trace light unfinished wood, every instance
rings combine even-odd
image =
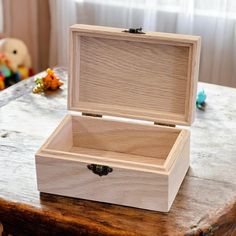
[[[73,116],[73,135],[74,145],[86,148],[89,148],[117,152],[156,158],[166,159],[167,155],[174,144],[181,130],[175,129],[164,129],[160,126],[148,125],[138,125],[134,123],[129,122],[120,122],[109,120],[93,118],[86,118]]]
[[[171,124],[191,124],[194,118],[193,114],[195,99],[197,75],[199,61],[200,43],[199,37],[158,33],[150,33],[139,35],[124,33],[122,29],[113,29],[104,27],[79,25],[76,25],[71,28],[70,57],[70,77],[68,107],[71,110],[79,111],[97,114],[120,116],[156,121]]]
[[[153,210],[167,211],[168,201],[168,194],[167,190],[168,182],[168,176],[164,174],[158,174],[136,171],[130,171],[129,169],[113,168],[113,171],[106,176],[99,177],[87,169],[87,163],[82,163],[61,158],[54,159],[49,156],[44,154],[43,156],[36,156],[37,170],[37,175],[38,187],[40,191],[50,193],[92,200],[142,208]]]
[[[66,151],[72,147],[73,143],[72,123],[70,116],[66,116],[64,120],[63,120],[58,128],[53,134],[50,139],[50,143],[48,139],[48,141],[46,141],[45,146],[47,145],[49,149],[51,149],[56,148],[57,150]]]
[[[99,118],[67,115],[55,131],[38,152],[36,156],[37,178],[39,191],[56,194],[87,199],[153,210],[164,211],[168,211],[180,186],[189,165],[189,131],[174,128],[158,126],[158,125],[137,124],[132,122],[116,121],[106,118]],[[106,176],[101,177],[91,172],[87,167],[88,164],[97,164],[111,166],[114,170]],[[176,181],[172,176],[176,176]],[[170,189],[169,184],[173,185]]]
[[[62,155],[56,158],[51,154],[44,152],[38,153],[36,157],[38,187],[40,191],[50,193],[97,201],[106,202],[122,205],[167,212],[170,208],[188,168],[189,164],[189,157],[188,153],[189,149],[189,142],[185,142],[179,157],[176,159],[168,172],[162,171],[154,171],[150,172],[137,170],[132,170],[128,168],[113,167],[113,171],[106,176],[99,177],[87,169],[87,162],[81,162],[79,158],[69,159]]]
[[[42,147],[41,150],[54,155],[64,155],[70,158],[78,157],[88,162],[94,162],[100,164],[105,164],[116,165],[127,168],[150,170],[163,170],[168,171],[179,152],[186,141],[189,137],[189,132],[186,130],[155,125],[139,124],[132,122],[115,121],[110,119],[103,119],[91,117],[75,116],[67,115],[55,131]]]
[[[37,153],[36,158],[37,178],[39,191],[56,194],[153,210],[168,212],[172,204],[189,166],[189,146],[190,134],[188,130],[176,128],[133,121],[118,121],[114,116],[121,116],[153,121],[157,123],[176,124],[190,124],[193,120],[199,53],[200,37],[152,33],[137,35],[127,34],[118,29],[114,29],[84,25],[82,26],[72,26],[71,31],[70,81],[68,92],[68,108],[76,113],[67,115]],[[109,166],[113,171],[102,177],[94,173],[87,166],[91,164]],[[95,117],[78,115],[78,111],[95,115]],[[114,118],[102,117],[107,114]]]
[[[87,155],[98,156],[102,157],[102,160],[105,161],[113,160],[117,163],[126,164],[134,164],[142,166],[148,164],[151,166],[157,165],[158,166],[163,166],[165,162],[165,159],[161,158],[155,158],[131,154],[124,153],[111,151],[100,150],[92,148],[85,148],[73,146],[70,150],[70,152],[75,153],[77,153],[83,155]]]
[[[191,139],[187,138],[183,146],[179,146],[179,152],[176,154],[178,155],[176,159],[175,157],[175,162],[172,166],[172,169],[169,170],[168,175],[168,205],[168,209],[170,209],[171,205],[173,202],[177,194],[183,180],[186,174],[190,164],[190,140]]]

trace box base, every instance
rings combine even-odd
[[[54,144],[62,132],[65,134],[68,129],[68,123],[64,121],[72,118],[67,117],[49,139],[36,154],[36,164],[38,188],[40,192],[48,193],[96,201],[109,203],[157,211],[168,212],[172,204],[182,182],[189,166],[189,132],[180,133],[169,154],[163,164],[144,163],[142,157],[139,164],[137,158],[133,164],[128,160],[123,160],[119,159],[120,153],[117,152],[117,160],[115,161],[116,152],[113,152],[114,157],[110,157],[111,151],[108,151],[99,156],[96,150],[84,152],[71,152],[60,149],[63,145],[57,150],[51,149]],[[113,170],[101,176],[89,168],[90,164],[108,166]],[[98,122],[93,118],[83,118],[83,122],[88,119],[93,119],[93,122]],[[123,124],[118,122],[116,126],[123,125]],[[175,129],[165,127],[160,129]],[[134,124],[129,124],[131,129]],[[64,134],[63,138],[67,138]],[[135,124],[135,127],[140,125]],[[142,126],[143,130],[146,127]]]

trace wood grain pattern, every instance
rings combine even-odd
[[[150,171],[145,170],[146,165],[153,164],[148,162],[148,158],[142,157],[141,161],[134,157],[132,160],[127,154],[120,157],[124,159],[119,159],[119,154],[104,151],[105,154],[101,155],[94,147],[94,154],[88,148],[86,153],[80,148],[75,148],[79,155],[74,155],[74,159],[70,153],[66,154],[71,156],[70,160],[62,153],[53,151],[49,152],[43,148],[37,153],[36,158],[37,181],[39,191],[49,193],[91,200],[147,209],[168,212],[172,204],[189,166],[189,138],[185,137],[185,142],[181,145],[177,145],[178,154],[172,162],[172,164],[168,170],[159,171],[148,169]],[[83,160],[79,157],[87,153],[96,155],[100,154],[100,158],[96,164],[110,165],[103,156],[104,155],[109,159],[115,158],[114,164],[111,165],[113,171],[106,176],[101,177],[88,170],[87,165],[91,163],[85,157]],[[132,164],[139,164],[143,170],[136,168],[130,168],[127,164],[128,160]],[[84,117],[83,120],[91,119],[95,124],[97,119]],[[161,163],[155,162],[153,166]],[[86,122],[81,124],[86,126]],[[80,116],[75,118],[79,120]]]
[[[148,126],[107,120],[103,118],[68,116],[62,122],[46,143],[36,154],[36,164],[38,184],[38,189],[42,192],[50,193],[136,207],[152,210],[168,211],[171,205],[189,166],[189,141],[184,139],[189,139],[189,135],[180,129],[173,132],[173,128],[159,127],[152,128]],[[68,104],[79,109],[91,109],[91,103],[96,109],[101,108],[112,115],[118,115],[117,111],[124,111],[123,115],[132,115],[136,112],[150,117],[157,112],[164,114],[172,121],[173,115],[180,118],[181,122],[192,122],[194,88],[197,78],[195,77],[198,60],[197,55],[198,37],[186,44],[172,41],[170,46],[167,41],[163,44],[159,41],[154,42],[129,40],[125,32],[120,32],[120,37],[114,38],[113,31],[110,32],[111,38],[107,38],[107,34],[98,38],[95,25],[89,36],[81,35],[76,31],[72,31],[71,72]],[[96,161],[91,164],[101,164],[115,169],[116,173],[109,174],[109,178],[95,176],[90,180],[91,173],[86,166],[91,163],[91,157]],[[171,186],[169,186],[169,178],[172,174]],[[105,115],[102,113],[93,111],[97,115]],[[149,39],[156,36],[149,33]],[[178,169],[174,167],[180,162]],[[70,173],[67,177],[65,170]],[[100,182],[95,181],[97,177]],[[78,31],[82,29],[78,26]]]
[[[114,160],[115,162],[124,163],[133,163],[131,164],[135,163],[137,165],[141,166],[147,164],[147,163],[152,166],[160,166],[160,170],[161,168],[163,170],[162,166],[164,166],[165,160],[166,159],[158,158],[150,158],[143,156],[138,155],[134,155],[123,153],[110,151],[98,150],[99,149],[84,148],[73,146],[70,150],[70,152],[84,155],[88,156],[86,155],[98,156],[103,157],[103,161],[110,160]]]
[[[80,86],[78,102],[86,103],[97,103],[109,106],[125,106],[139,110],[149,110],[153,111],[157,110],[161,112],[172,113],[180,115],[185,113],[185,98],[187,82],[189,47],[180,47],[165,45],[126,41],[88,37],[83,37],[76,43],[80,43],[80,58],[81,62],[80,67],[80,76],[79,80]]]
[[[164,174],[158,174],[117,168],[112,166],[113,171],[106,176],[99,177],[86,168],[88,163],[82,163],[78,161],[72,161],[62,157],[52,158],[43,152],[42,154],[38,154],[36,159],[38,187],[41,192],[51,193],[66,196],[76,197],[81,199],[85,199],[103,202],[107,202],[116,204],[161,211],[168,211],[168,175]]]
[[[179,134],[182,131],[179,129],[169,129],[163,128],[159,126],[149,125],[143,125],[137,124],[130,122],[122,122],[105,119],[101,119],[82,117],[76,117],[76,115],[73,119],[73,133],[74,145],[82,147],[117,152],[126,153],[130,154],[157,158],[166,159]]]
[[[55,149],[59,151],[69,151],[73,145],[73,137],[72,120],[70,116],[66,116],[61,122],[60,124],[50,137],[46,140],[44,145],[41,147],[43,148],[47,147],[49,149]]]
[[[169,171],[168,178],[168,208],[169,210],[177,194],[181,184],[184,178],[189,167],[190,161],[190,139],[186,137],[184,145],[177,147],[178,153],[178,155],[174,162]]]
[[[171,209],[168,214],[154,212],[126,207],[46,194],[41,194],[37,191],[34,158],[34,154],[48,136],[57,126],[66,113],[66,84],[59,91],[42,96],[29,93],[34,84],[33,80],[21,82],[12,87],[10,92],[5,91],[0,93],[0,210],[0,218],[5,230],[13,235],[40,235],[93,235],[126,236],[133,235],[151,236],[168,235],[172,236],[179,235],[192,235],[196,236],[211,234],[218,236],[235,234],[236,227],[235,204],[236,182],[235,163],[236,149],[235,143],[236,135],[236,105],[232,101],[236,101],[236,89],[203,83],[199,84],[200,88],[204,88],[208,96],[206,112],[197,111],[195,122],[191,128],[191,149],[190,168]],[[57,68],[57,73],[65,80],[67,72]]]
[[[157,125],[137,124],[133,122],[127,122],[115,121],[104,118],[76,116],[67,115],[46,142],[36,154],[36,167],[38,188],[40,192],[49,193],[122,205],[167,212],[170,208],[189,166],[189,132],[179,129],[167,127],[162,127]],[[95,174],[87,168],[87,164],[98,164],[111,167],[114,170],[106,176],[101,177]],[[171,187],[169,187],[169,175],[173,176],[171,180]]]
[[[191,36],[151,33],[139,36],[125,33],[121,30],[95,26],[84,26],[76,25],[71,28],[70,71],[70,78],[71,78],[68,107],[72,110],[104,115],[113,115],[162,122],[172,124],[191,124],[193,120],[193,112],[195,100],[196,85],[199,60],[200,38]]]
[[[228,235],[232,236],[236,235],[236,204],[235,200],[230,202],[225,206],[212,214],[207,215],[203,218],[197,224],[193,226],[193,230],[186,233],[186,236],[207,235],[213,235],[217,236]]]
[[[76,115],[67,115],[37,153],[44,152],[58,156],[62,155],[68,158],[76,158],[84,161],[91,162],[95,161],[104,164],[114,165],[118,164],[119,167],[127,167],[142,169],[168,171],[172,164],[179,154],[181,148],[189,137],[189,131],[181,129],[166,127],[150,124],[144,124],[141,122],[138,124],[133,121],[127,122],[105,118],[102,119],[98,118],[85,117]]]

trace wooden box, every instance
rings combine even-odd
[[[38,187],[39,191],[49,193],[140,208],[168,212],[171,206],[187,171],[189,166],[189,156],[190,132],[186,129],[171,127],[177,125],[190,125],[194,119],[195,98],[197,81],[200,49],[200,37],[162,33],[135,33],[127,32],[122,29],[83,25],[75,25],[70,28],[70,67],[68,97],[68,109],[73,112],[68,114],[36,154],[36,166]],[[132,119],[114,118],[123,117]]]

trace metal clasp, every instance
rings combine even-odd
[[[146,33],[142,31],[142,27],[138,28],[130,28],[127,30],[121,31],[124,32],[136,34],[144,34]]]
[[[107,166],[100,165],[96,164],[91,164],[87,165],[87,168],[93,172],[95,174],[99,175],[100,177],[104,175],[108,175],[109,173],[113,171],[113,169],[111,167]]]

